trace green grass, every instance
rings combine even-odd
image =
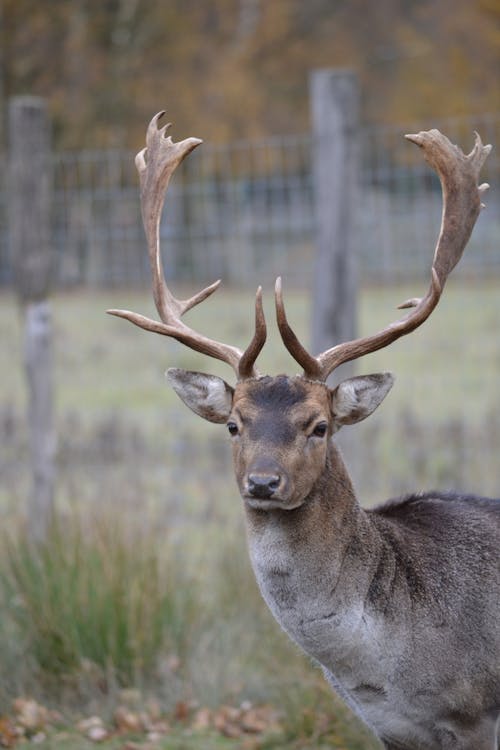
[[[186,624],[192,621],[196,596],[195,581],[186,575],[185,570],[176,560],[175,546],[158,539],[154,529],[131,529],[127,521],[116,514],[111,518],[102,513],[84,523],[78,518],[58,518],[44,543],[34,547],[29,537],[18,533],[14,539],[4,539],[6,550],[4,581],[10,615],[29,644],[30,654],[38,670],[53,678],[85,671],[85,665],[91,665],[105,680],[110,674],[117,684],[131,684],[140,675],[151,672],[162,650],[171,651],[183,659],[190,632]]]
[[[195,698],[201,705],[238,704],[243,700],[276,705],[283,715],[283,735],[259,739],[261,750],[335,747],[364,750],[376,747],[326,687],[318,673],[280,631],[260,599],[248,561],[240,502],[232,474],[227,436],[223,428],[199,420],[180,403],[163,379],[168,365],[205,370],[233,379],[228,367],[189,351],[177,344],[105,315],[106,307],[124,307],[153,315],[149,294],[125,290],[57,294],[53,300],[59,453],[58,504],[60,523],[48,548],[34,555],[19,529],[29,480],[24,412],[26,399],[21,357],[21,319],[12,295],[0,295],[0,360],[4,363],[0,396],[0,509],[3,530],[10,533],[10,545],[0,547],[0,570],[4,582],[0,613],[0,706],[6,712],[14,696],[28,693],[73,715],[97,711],[111,716],[121,685],[138,685],[145,695],[155,694],[167,715],[179,700]],[[344,449],[362,498],[369,503],[395,493],[435,486],[498,494],[498,456],[500,449],[500,390],[499,281],[450,283],[438,309],[422,329],[358,363],[357,372],[393,371],[397,379],[393,391],[371,420],[348,431]],[[220,291],[189,317],[195,327],[244,348],[252,333],[253,292]],[[363,289],[360,310],[360,328],[363,333],[375,332],[396,317],[395,304],[422,291],[416,287]],[[258,364],[264,372],[297,371],[276,333],[271,290],[266,290],[266,308],[270,337]],[[202,741],[177,726],[158,748],[240,748],[242,743],[208,733]],[[307,341],[308,309],[306,294],[286,290],[288,316],[301,337]],[[82,750],[92,744],[66,731],[54,734],[40,747]],[[165,666],[172,655],[180,660],[174,673]],[[121,747],[119,739],[108,742],[110,748]]]
[[[306,738],[290,744],[285,736],[277,735],[271,737],[257,738],[252,737],[232,739],[210,732],[193,732],[181,729],[176,730],[159,742],[141,744],[137,737],[132,737],[130,741],[125,737],[111,738],[101,745],[108,750],[123,750],[127,741],[135,742],[136,747],[148,750],[192,750],[329,750],[336,747],[352,750],[374,750],[379,746],[371,743],[366,737],[360,739],[364,744],[358,743],[345,745],[341,739],[341,744],[331,744],[338,741],[333,733],[313,739],[311,744]],[[65,730],[59,733],[51,733],[45,741],[37,742],[37,747],[43,750],[89,750],[96,747],[96,744],[74,733]],[[32,747],[32,743],[20,744],[19,747]]]
[[[104,409],[117,409],[142,420],[155,417],[159,409],[168,407],[174,398],[165,385],[163,375],[168,365],[204,369],[231,379],[232,373],[225,365],[197,354],[168,339],[144,332],[126,322],[104,315],[109,306],[120,306],[154,315],[149,294],[113,289],[105,292],[66,293],[55,296],[52,303],[55,331],[57,401],[60,414],[73,409],[90,418]],[[500,303],[499,280],[488,282],[449,282],[439,307],[421,329],[395,343],[389,348],[368,356],[358,364],[358,371],[393,370],[399,383],[391,399],[395,409],[411,401],[418,403],[420,416],[443,417],[464,409],[480,416],[491,409],[491,401],[498,403],[496,380],[500,358],[498,324]],[[251,336],[253,321],[253,292],[221,289],[212,298],[188,314],[192,325],[212,336],[244,347]],[[2,360],[10,365],[2,373],[2,401],[20,408],[25,401],[21,365],[21,318],[13,297],[4,293],[0,298],[0,343]],[[380,329],[401,314],[395,307],[402,299],[425,291],[417,284],[413,286],[367,288],[362,291],[359,326],[362,334]],[[265,305],[269,327],[269,339],[259,359],[259,366],[263,372],[294,372],[299,368],[285,351],[276,331],[271,290],[266,290]],[[309,309],[305,294],[293,290],[285,290],[288,315],[303,341],[308,339]]]
[[[242,527],[226,520],[223,528],[212,519],[182,524],[183,544],[178,533],[164,534],[160,519],[152,516],[140,526],[135,516],[109,518],[104,511],[82,509],[80,516],[63,514],[44,545],[33,548],[18,529],[0,555],[3,599],[0,603],[0,657],[5,668],[10,661],[10,670],[0,678],[0,715],[9,711],[10,699],[17,695],[34,695],[36,699],[65,713],[62,733],[49,729],[46,747],[86,747],[91,744],[73,734],[74,716],[98,714],[112,727],[112,715],[125,686],[140,686],[140,697],[156,696],[169,723],[179,701],[195,697],[199,704],[216,710],[221,704],[238,705],[243,701],[276,705],[282,717],[283,732],[260,738],[254,748],[321,748],[320,738],[354,750],[370,748],[370,740],[349,713],[330,693],[320,674],[283,635],[260,599],[246,555]],[[244,748],[243,741],[228,741],[212,732],[199,741],[181,726],[173,725],[172,732],[154,748]],[[122,747],[112,737],[106,746]],[[177,666],[168,666],[174,656]]]
[[[500,315],[500,279],[489,282],[449,282],[438,307],[431,318],[418,330],[396,342],[389,348],[370,355],[362,362],[363,370],[390,369],[397,377],[395,389],[387,408],[395,413],[410,403],[421,418],[432,418],[435,422],[458,415],[467,415],[470,420],[481,420],[500,404],[497,382],[500,363],[500,337],[497,332]],[[400,289],[372,290],[362,297],[361,324],[364,331],[376,330],[391,320],[392,306],[424,289],[405,287]]]
[[[232,739],[210,732],[198,732],[194,733],[188,730],[174,731],[170,735],[158,742],[141,744],[137,737],[133,737],[129,742],[135,742],[135,747],[148,750],[203,750],[332,750],[337,747],[341,750],[378,750],[378,745],[373,743],[366,737],[361,737],[353,745],[348,738],[346,745],[344,740],[333,733],[329,733],[311,741],[306,738],[296,742],[289,743],[286,736],[278,735],[256,739],[252,737]],[[37,747],[43,750],[89,750],[97,744],[68,731],[50,734],[45,741],[37,742]],[[119,737],[110,739],[101,745],[108,750],[123,750],[127,737]],[[32,742],[26,743],[19,744],[19,747],[33,747]]]
[[[219,735],[212,735],[208,733],[198,734],[193,734],[181,729],[160,742],[154,744],[155,750],[205,750],[240,750],[242,746],[240,741],[229,740]],[[39,742],[36,746],[42,750],[89,750],[96,747],[96,743],[86,739],[70,731],[64,731],[59,733],[51,733],[45,741]],[[123,750],[127,737],[118,737],[106,741],[102,746],[109,750]],[[137,747],[141,746],[134,736],[129,742],[135,741]],[[25,747],[33,747],[32,742],[27,742]],[[145,742],[142,747],[147,747]]]

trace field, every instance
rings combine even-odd
[[[4,539],[0,556],[2,595],[0,602],[0,715],[10,715],[13,698],[28,695],[64,716],[39,747],[81,750],[91,743],[67,728],[96,713],[111,727],[126,690],[136,690],[137,713],[155,700],[171,726],[163,738],[146,745],[144,738],[111,731],[108,747],[195,748],[275,748],[288,749],[333,747],[366,750],[376,746],[325,687],[319,673],[280,632],[260,600],[247,560],[241,506],[231,473],[228,441],[223,428],[197,420],[167,387],[163,374],[168,365],[208,371],[232,380],[228,368],[104,314],[107,307],[125,307],[152,315],[148,293],[114,288],[105,292],[59,294],[53,298],[58,433],[58,521],[44,554],[34,555],[25,541],[22,522],[24,500],[29,490],[20,317],[12,295],[0,296],[0,357],[3,364],[0,397],[1,472],[0,501]],[[359,363],[357,372],[393,371],[397,379],[392,393],[374,417],[345,434],[343,447],[363,502],[369,504],[400,492],[430,488],[462,489],[485,494],[498,494],[498,458],[500,447],[500,390],[499,282],[461,280],[449,285],[440,306],[422,330]],[[243,348],[252,332],[253,292],[224,290],[189,315],[194,327]],[[363,289],[360,308],[360,330],[369,333],[392,321],[397,303],[419,292],[418,286]],[[219,707],[243,705],[266,707],[277,718],[264,723],[261,733],[225,732]],[[270,337],[258,364],[263,372],[297,371],[276,334],[271,291],[266,289],[266,308]],[[308,307],[304,292],[286,292],[288,316],[307,341]],[[206,726],[196,727],[201,715],[212,717]]]

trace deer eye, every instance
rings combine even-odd
[[[326,435],[328,428],[328,424],[325,422],[319,422],[315,427],[312,434],[317,437],[323,437]]]
[[[238,434],[238,428],[237,424],[231,421],[227,423],[227,427],[230,434],[230,435],[234,436]]]

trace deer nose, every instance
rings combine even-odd
[[[280,475],[276,474],[253,473],[248,476],[248,490],[250,495],[257,498],[266,499],[270,498],[279,487],[281,479]]]

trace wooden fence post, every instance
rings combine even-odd
[[[313,172],[317,217],[317,244],[313,288],[312,335],[312,352],[317,353],[338,343],[355,337],[357,325],[357,288],[356,259],[354,243],[355,225],[355,214],[358,205],[356,197],[358,176],[359,94],[357,76],[351,70],[313,70],[310,80],[310,89],[313,141]],[[336,382],[352,374],[352,364],[347,362],[334,373]]]
[[[50,306],[47,300],[53,276],[53,254],[51,248],[50,227],[51,185],[49,124],[45,101],[35,97],[15,97],[9,101],[8,117],[9,167],[8,199],[9,243],[14,270],[17,295],[24,314],[24,363],[28,387],[28,415],[32,477],[32,489],[28,505],[28,526],[33,539],[40,542],[44,538],[53,513],[54,495],[56,441],[53,414],[52,333]]]

